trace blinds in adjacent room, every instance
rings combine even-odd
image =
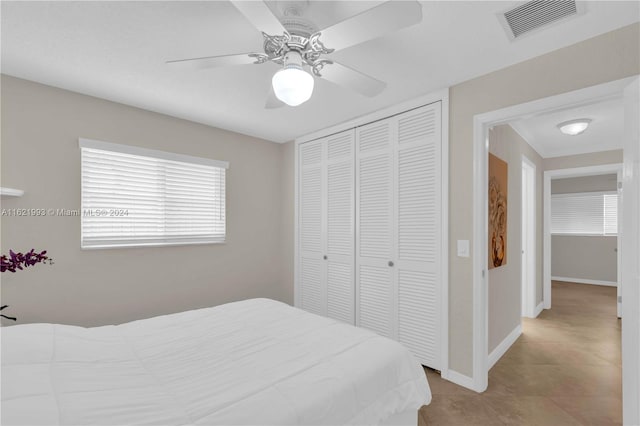
[[[618,197],[616,192],[591,192],[584,193],[552,194],[551,199],[551,234],[605,235],[617,235],[617,215]]]
[[[224,242],[226,231],[225,192],[225,175],[228,163],[214,160],[103,142],[80,139],[82,176],[81,246],[85,248],[212,243]]]
[[[618,209],[618,198],[617,194],[603,194],[604,199],[603,201],[604,211],[603,215],[604,231],[605,234],[617,234],[618,217],[617,213]]]

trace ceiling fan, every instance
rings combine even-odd
[[[293,1],[285,2],[283,23],[272,12],[264,1],[231,0],[232,3],[264,36],[263,53],[248,53],[194,58],[168,61],[167,64],[197,69],[249,64],[262,64],[270,61],[283,66],[272,78],[272,86],[265,107],[276,108],[284,105],[297,106],[307,101],[312,95],[314,84],[314,77],[322,78],[370,97],[376,96],[386,87],[385,83],[361,72],[327,58],[328,54],[381,36],[393,31],[416,24],[422,20],[422,7],[418,1],[388,1],[319,31],[310,21],[302,17],[302,12],[308,1]]]

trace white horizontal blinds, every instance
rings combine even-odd
[[[87,248],[224,242],[226,230],[225,193],[226,162],[214,162],[207,164],[207,159],[194,159],[199,162],[177,161],[171,158],[190,160],[192,158],[154,151],[139,150],[132,147],[131,151],[147,153],[154,156],[130,154],[126,146],[103,143],[83,143],[81,139],[82,187],[82,247]]]
[[[617,194],[613,192],[592,192],[585,193],[553,194],[551,198],[551,233],[556,234],[571,234],[594,235],[617,234]]]
[[[603,214],[604,232],[606,234],[617,234],[618,230],[617,231],[618,219],[617,215],[618,209],[618,198],[617,194],[604,194],[604,216]]]
[[[225,240],[225,186],[226,170],[223,168],[168,161],[164,161],[165,195],[165,235],[180,237],[187,236],[203,236],[209,238],[216,239],[221,242]]]

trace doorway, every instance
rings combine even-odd
[[[607,175],[612,174],[616,175],[616,183],[620,180],[622,171],[622,164],[616,163],[603,165],[565,169],[549,170],[544,172],[544,186],[543,193],[544,217],[543,224],[544,232],[543,293],[544,309],[550,309],[552,305],[552,280],[579,282],[587,284],[607,285],[611,283],[602,280],[582,279],[575,277],[564,278],[569,274],[564,273],[562,278],[554,277],[552,273],[552,256],[553,250],[551,225],[552,221],[551,202],[552,194],[552,180]],[[617,292],[619,297],[621,291],[620,268],[620,261],[622,254],[620,248],[620,238],[616,238],[616,273],[615,284],[618,289]],[[616,234],[620,234],[622,230],[621,215],[617,215],[617,225]],[[617,212],[622,204],[622,194],[617,187]],[[618,298],[617,312],[619,318],[621,313],[620,299]]]
[[[637,169],[640,165],[640,153],[638,147],[638,97],[640,81],[637,75],[627,78],[478,115],[474,116],[474,185],[473,258],[473,389],[479,392],[486,390],[488,383],[489,358],[487,350],[488,344],[488,286],[487,205],[488,183],[486,178],[488,171],[488,132],[491,127],[509,122],[528,115],[565,108],[571,108],[615,97],[624,98],[625,131],[624,138],[624,184],[626,188],[623,206],[626,234],[621,238],[624,249],[621,271],[623,286],[626,278],[630,284],[637,284],[638,275],[634,275],[640,255],[640,244],[633,238],[639,235],[637,223],[630,225],[629,212],[640,215],[640,186]],[[640,376],[636,358],[640,352],[640,313],[635,305],[640,298],[638,289],[631,285],[629,294],[625,292],[622,299],[622,310],[626,317],[622,327],[624,380],[623,387],[625,422],[629,419],[640,418],[636,402],[640,393]]]

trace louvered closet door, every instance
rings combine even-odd
[[[327,235],[326,239],[327,309],[327,316],[344,321],[350,324],[354,324],[355,299],[354,292],[354,142],[354,129],[324,138],[326,149],[326,183],[327,187],[326,218]]]
[[[410,349],[422,364],[436,369],[440,369],[440,303],[441,275],[440,271],[441,247],[441,205],[442,201],[441,186],[441,103],[439,102],[396,116],[397,135],[394,158],[395,183],[394,200],[396,223],[395,245],[397,249],[395,270],[397,287],[397,340]]]
[[[299,307],[310,312],[326,316],[326,270],[323,258],[324,239],[323,232],[323,202],[325,187],[323,183],[325,179],[323,166],[324,148],[322,141],[314,141],[299,145],[299,272],[298,299]]]
[[[393,317],[394,309],[394,298],[393,268],[387,263],[392,260],[394,240],[393,235],[393,149],[391,120],[382,120],[356,129],[356,258],[356,303],[357,325],[374,331],[381,335],[393,338],[395,334]]]

